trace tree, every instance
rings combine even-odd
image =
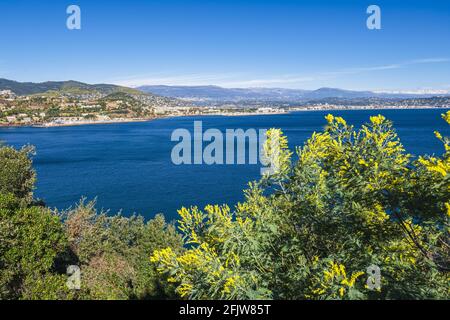
[[[67,248],[67,242],[60,219],[47,209],[40,207],[30,207],[24,206],[20,199],[15,198],[12,194],[0,194],[0,299],[70,299],[70,293],[65,286],[66,277],[57,271],[58,261],[65,253]]]
[[[33,170],[31,156],[34,155],[34,148],[28,145],[20,150],[13,149],[15,148],[0,145],[0,194],[6,194],[11,193],[16,197],[28,201],[32,201],[34,185],[36,177],[35,171]]]
[[[266,159],[275,159],[275,172],[254,183],[245,191],[246,201],[237,205],[233,212],[228,206],[208,206],[202,211],[195,207],[181,210],[179,224],[187,250],[179,253],[167,248],[153,252],[151,259],[161,274],[169,276],[168,281],[177,285],[177,292],[182,298],[201,299],[449,299],[450,293],[448,288],[450,196],[450,153],[449,140],[436,133],[437,138],[444,142],[445,152],[442,157],[421,157],[417,159],[406,153],[390,122],[382,116],[371,117],[368,124],[357,130],[341,118],[327,115],[328,125],[324,132],[314,134],[303,147],[297,149],[298,161],[292,165],[286,139],[279,130],[270,130],[265,148]],[[380,282],[367,271],[372,265],[381,269]],[[450,111],[442,117],[450,124]]]
[[[35,172],[32,167],[31,157],[34,153],[34,148],[28,145],[20,150],[5,146],[0,146],[0,299],[66,299],[70,297],[70,293],[65,286],[66,278],[58,267],[58,262],[65,254],[67,247],[67,242],[60,219],[48,209],[32,205],[35,179]]]

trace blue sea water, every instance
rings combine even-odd
[[[261,165],[173,165],[171,159],[171,150],[178,143],[170,141],[173,130],[183,128],[193,131],[193,121],[202,121],[204,130],[215,127],[223,132],[227,129],[257,129],[280,128],[288,135],[290,147],[300,146],[316,131],[322,130],[325,124],[324,116],[329,113],[317,111],[278,115],[231,117],[212,116],[163,119],[147,122],[48,128],[0,128],[0,140],[17,147],[29,144],[36,146],[37,154],[33,160],[38,177],[36,196],[43,199],[51,207],[65,209],[75,205],[84,195],[89,199],[97,198],[97,207],[107,209],[113,214],[121,210],[125,216],[137,213],[151,219],[156,213],[164,213],[170,220],[177,218],[177,210],[183,206],[214,204],[234,204],[243,199],[242,190],[246,188],[248,182],[260,178]],[[435,137],[433,132],[438,129],[444,135],[450,136],[450,127],[439,116],[447,110],[365,110],[361,111],[332,111],[336,115],[343,116],[347,122],[358,126],[367,121],[371,115],[383,114],[392,121],[407,151],[415,155],[426,154],[443,154],[443,146]]]

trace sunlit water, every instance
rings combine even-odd
[[[171,159],[171,152],[176,143],[171,141],[171,133],[178,128],[193,130],[193,121],[203,121],[204,130],[215,127],[223,132],[227,129],[253,129],[281,128],[288,137],[291,147],[302,145],[313,132],[322,130],[325,124],[324,116],[330,112],[300,112],[291,114],[260,116],[226,117],[217,116],[172,118],[147,122],[51,128],[0,128],[0,140],[17,147],[27,144],[36,145],[37,153],[34,162],[38,177],[36,196],[45,200],[49,206],[63,209],[72,206],[84,195],[89,199],[97,198],[98,208],[110,209],[111,214],[122,209],[125,215],[139,213],[150,219],[157,213],[163,213],[170,219],[176,219],[176,210],[184,206],[214,204],[234,204],[243,199],[242,192],[248,182],[259,178],[261,165],[173,165]],[[382,114],[394,121],[395,127],[408,152],[415,154],[442,154],[444,150],[441,143],[436,139],[433,132],[438,129],[443,135],[450,135],[450,127],[439,116],[447,110],[390,110],[372,111],[336,111],[332,114],[343,116],[350,123],[358,126],[367,121],[371,115]]]

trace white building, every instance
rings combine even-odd
[[[7,98],[15,97],[15,93],[13,91],[9,90],[0,90],[0,96],[9,97]]]
[[[7,122],[11,123],[16,122],[17,118],[14,116],[7,116],[6,118]]]

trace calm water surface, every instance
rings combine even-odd
[[[50,128],[0,128],[0,140],[17,147],[28,144],[36,145],[37,153],[34,162],[38,175],[36,196],[45,200],[49,206],[64,209],[74,205],[83,196],[92,199],[97,197],[98,207],[108,209],[113,213],[122,210],[125,215],[139,213],[150,219],[157,213],[163,213],[170,219],[176,219],[176,210],[183,206],[214,204],[234,204],[242,199],[242,191],[250,180],[259,179],[260,165],[196,166],[192,165],[176,166],[171,163],[171,150],[176,143],[170,140],[172,131],[178,128],[186,128],[193,132],[193,122],[202,120],[204,129],[217,128],[223,132],[227,129],[248,128],[263,129],[275,127],[282,129],[288,137],[291,147],[302,145],[313,132],[322,130],[325,124],[324,116],[330,112],[301,112],[292,114],[261,116],[229,117],[191,117],[164,119],[149,122]],[[358,126],[367,121],[371,115],[382,114],[392,120],[403,143],[409,152],[415,154],[443,154],[442,144],[435,138],[433,132],[438,129],[442,134],[450,136],[450,128],[439,116],[447,110],[371,110],[367,111],[336,111],[332,114],[343,116],[348,122]]]

